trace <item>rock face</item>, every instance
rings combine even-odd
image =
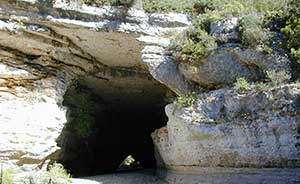
[[[160,81],[171,89],[175,92],[180,95],[182,95],[190,93],[193,89],[193,87],[178,70],[178,67],[174,60],[171,56],[165,55],[164,50],[163,48],[155,46],[146,46],[143,51],[142,54],[143,62],[147,64],[149,68],[149,70],[151,74],[156,80]]]
[[[41,1],[15,0],[17,1],[0,0],[0,8],[0,97],[0,126],[1,130],[0,161],[8,164],[22,166],[25,170],[41,165],[48,160],[57,160],[60,148],[57,146],[56,139],[60,135],[65,124],[69,119],[67,109],[62,104],[65,93],[69,88],[79,80],[86,85],[88,89],[99,95],[104,99],[112,104],[136,104],[161,103],[160,100],[168,89],[155,80],[149,72],[147,64],[143,63],[142,51],[145,46],[156,47],[163,53],[174,33],[184,30],[190,23],[185,15],[177,14],[146,14],[144,11],[132,8],[116,7],[90,7],[82,4],[78,1],[56,1],[46,5]],[[178,93],[184,93],[188,87],[183,78],[179,78],[178,82],[183,84]],[[178,72],[175,67],[172,72],[175,77]]]
[[[169,119],[167,127],[158,130],[152,134],[153,139],[157,147],[157,157],[162,159],[160,163],[170,169],[180,170],[195,167],[296,167],[300,166],[299,132],[300,128],[300,121],[299,117],[300,107],[300,84],[295,84],[285,85],[258,92],[252,91],[241,95],[234,91],[229,89],[222,89],[199,95],[194,106],[182,107],[174,103],[167,106],[166,111]]]
[[[273,33],[277,36],[272,36],[272,44],[273,53],[271,54],[264,53],[262,48],[248,48],[240,44],[242,38],[239,38],[238,27],[238,22],[239,18],[234,17],[234,18],[218,21],[210,24],[210,35],[214,36],[219,45],[219,47],[212,52],[209,56],[193,64],[181,62],[178,67],[181,74],[185,77],[187,81],[195,83],[205,88],[220,88],[230,86],[235,82],[237,78],[244,78],[249,81],[259,81],[265,79],[265,71],[269,70],[280,71],[284,71],[289,74],[291,70],[290,67],[290,62],[287,56],[278,46],[280,43],[280,33]]]
[[[216,88],[225,87],[234,83],[237,78],[244,78],[250,81],[258,81],[265,78],[264,70],[286,71],[288,74],[290,70],[290,62],[285,56],[279,55],[277,52],[273,55],[267,55],[261,52],[257,51],[253,49],[243,49],[241,45],[237,44],[226,44],[221,46],[217,49],[209,56],[197,65],[192,65],[188,63],[179,63],[179,71],[185,76],[186,80],[194,82],[204,87],[212,87]]]
[[[0,64],[0,89],[1,93],[0,108],[0,138],[1,142],[0,147],[0,156],[1,162],[10,160],[10,164],[26,167],[32,165],[36,165],[44,161],[47,157],[51,157],[58,149],[55,139],[58,137],[66,121],[66,110],[61,104],[63,95],[66,89],[67,84],[63,77],[59,78],[51,77],[40,78],[25,70],[15,68]]]
[[[214,23],[211,24],[210,29],[210,34],[216,37],[220,42],[225,43],[235,42],[239,41],[238,26],[237,27],[239,19],[240,18],[235,17],[234,18],[222,20],[223,21],[218,21]]]
[[[186,29],[190,24],[188,17],[182,14],[148,14],[139,9],[124,7],[89,7],[76,0],[57,0],[52,2],[35,0],[0,0],[0,142],[0,161],[6,164],[22,166],[23,169],[30,169],[58,159],[69,161],[71,152],[78,157],[76,150],[88,155],[86,140],[78,138],[82,145],[71,144],[74,130],[68,129],[67,135],[61,135],[63,129],[74,117],[64,105],[65,97],[75,97],[78,82],[85,87],[80,94],[89,94],[89,99],[94,99],[94,93],[101,97],[101,103],[96,102],[96,108],[84,115],[88,122],[97,121],[98,116],[106,114],[108,119],[120,122],[127,117],[128,112],[134,113],[135,128],[121,128],[112,134],[100,124],[97,128],[105,133],[97,135],[104,145],[108,136],[119,141],[119,131],[130,130],[144,126],[135,117],[148,118],[144,113],[136,113],[141,110],[138,105],[146,107],[151,103],[151,110],[144,108],[146,112],[161,119],[161,114],[152,112],[153,108],[161,107],[165,93],[188,94],[196,89],[195,84],[208,88],[218,88],[231,86],[238,78],[243,77],[250,81],[259,81],[265,78],[264,69],[290,72],[289,61],[277,52],[269,56],[257,50],[243,48],[238,44],[232,43],[222,45],[199,64],[194,66],[176,62],[167,48],[175,34]],[[165,107],[169,119],[167,126],[156,131],[152,135],[157,150],[156,155],[159,165],[172,169],[182,169],[196,167],[300,167],[300,84],[287,84],[267,89],[240,94],[232,89],[226,88],[199,94],[194,105],[187,107],[182,107],[175,102]],[[234,42],[239,38],[236,29],[237,19],[233,18],[211,26],[212,33],[219,42]],[[75,99],[68,101],[73,107],[73,115],[89,109],[77,104]],[[107,157],[113,155],[105,147],[93,146],[97,153],[104,153]],[[101,167],[108,159],[104,158],[89,161],[97,167]],[[135,141],[136,133],[128,136],[128,142]],[[75,168],[81,164],[86,164],[84,158],[77,164],[71,166]],[[149,159],[141,153],[141,157],[147,165]],[[108,102],[112,110],[109,114],[105,106]],[[78,130],[85,135],[85,125]],[[68,148],[61,150],[62,144],[68,144]],[[58,146],[56,141],[59,136],[62,140]],[[119,150],[115,148],[114,154],[120,154]],[[136,107],[128,110],[128,105]],[[107,125],[111,131],[115,127]],[[71,91],[69,96],[65,91]],[[121,156],[126,156],[130,150]],[[83,104],[91,107],[82,100]],[[127,120],[132,121],[132,117]]]

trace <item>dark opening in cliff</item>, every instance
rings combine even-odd
[[[110,82],[92,78],[87,78],[74,84],[67,92],[64,98],[64,104],[68,109],[68,122],[65,126],[62,134],[57,141],[62,150],[58,162],[62,163],[66,169],[70,171],[73,176],[77,176],[92,175],[104,173],[110,173],[118,171],[154,168],[156,167],[156,161],[154,155],[154,146],[150,135],[153,131],[166,125],[167,119],[164,112],[165,100],[167,89],[156,81],[150,80],[132,82],[132,84],[124,83],[122,88],[120,85],[114,85]]]

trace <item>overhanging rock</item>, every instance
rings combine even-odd
[[[0,5],[1,9],[0,14],[0,92],[1,98],[0,103],[1,113],[0,117],[1,127],[0,139],[1,143],[0,159],[5,163],[31,168],[43,163],[48,159],[56,160],[59,150],[55,141],[66,122],[66,110],[62,103],[64,93],[73,82],[79,79],[84,79],[89,87],[108,97],[114,97],[126,91],[132,97],[139,95],[151,95],[150,101],[166,90],[164,86],[160,84],[151,76],[153,69],[149,73],[150,63],[146,61],[142,50],[147,46],[154,46],[160,49],[159,55],[165,56],[164,51],[174,34],[185,29],[190,23],[185,15],[177,14],[147,14],[141,10],[118,7],[105,7],[99,8],[82,5],[71,0],[71,4],[64,1],[57,1],[53,4],[46,6],[35,0],[27,1],[17,0],[13,1],[1,0]],[[175,84],[168,84],[168,80],[157,75],[152,76],[171,88],[177,93],[185,93],[191,88],[182,77],[177,80],[184,86],[178,89]],[[123,97],[124,103],[130,103],[129,98]],[[104,93],[105,89],[110,90],[108,93]],[[176,68],[172,72],[178,72]]]

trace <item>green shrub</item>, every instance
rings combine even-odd
[[[54,0],[38,0],[37,2],[41,4],[41,5],[45,5],[46,7],[46,5],[51,7],[53,4]]]
[[[271,70],[267,71],[266,72],[268,81],[271,82],[272,85],[275,86],[288,82],[291,78],[291,75],[288,73],[284,71],[280,71]]]
[[[248,2],[251,7],[251,3],[252,5],[256,11],[264,14],[267,13],[271,12],[275,12],[283,10],[287,7],[287,0],[259,0],[261,1],[253,0],[248,1]]]
[[[198,19],[193,20],[193,23],[191,27],[190,28],[190,36],[196,37],[197,35],[197,31],[202,30],[207,32],[208,33],[210,32],[211,24],[215,22],[219,21],[223,19],[223,17],[218,14],[216,14],[206,13],[197,18]]]
[[[89,108],[93,107],[93,104],[89,102],[90,96],[87,94],[72,94],[68,95],[68,93],[66,97],[65,95],[64,105],[69,106],[70,112],[70,119],[66,126],[67,129],[75,133],[79,136],[83,138],[87,138],[91,133],[94,122],[94,117],[89,113],[94,112]]]
[[[4,169],[2,174],[2,178],[0,178],[0,181],[2,181],[2,184],[14,184],[15,182],[15,177],[16,171],[12,169]]]
[[[278,11],[274,11],[266,13],[266,15],[264,17],[264,21],[263,26],[265,29],[269,29],[271,31],[276,32],[280,32],[280,30],[284,27],[285,27],[287,17],[286,16],[286,11],[280,10]]]
[[[265,14],[265,13],[273,11],[277,11],[281,10],[288,5],[286,0],[259,0],[261,1],[253,0],[200,0],[201,4],[203,4],[203,6],[207,7],[207,10],[221,15],[225,17],[238,16],[240,16],[255,13]]]
[[[294,81],[295,80],[300,79],[300,18],[294,17],[296,16],[291,16],[287,22],[285,27],[281,29],[282,32],[286,37],[285,41],[282,46],[286,49],[289,54],[292,61],[292,65],[293,73],[292,73]]]
[[[251,47],[261,46],[266,53],[270,53],[273,51],[268,44],[269,35],[267,29],[264,29],[264,16],[270,12],[275,12],[280,11],[287,6],[286,0],[280,0],[276,1],[270,0],[263,0],[259,1],[253,0],[199,0],[193,7],[197,7],[203,14],[195,19],[189,29],[182,35],[177,38],[170,48],[170,49],[174,51],[175,55],[179,62],[197,63],[207,57],[218,45],[216,39],[210,33],[211,24],[222,19],[233,17],[243,17],[239,22],[239,31],[242,43],[246,46]]]
[[[195,13],[195,12],[199,13],[210,12],[214,11],[214,15],[217,13],[224,16],[236,16],[248,14],[252,12],[262,12],[264,13],[268,11],[274,11],[282,9],[282,7],[286,6],[286,0],[259,0],[261,1],[253,0],[143,0],[143,7],[145,11],[150,13],[157,12],[170,12]],[[130,6],[133,2],[132,0],[80,0],[85,4],[101,6],[104,5],[111,5],[115,6],[122,5]]]
[[[23,177],[18,179],[19,182],[17,183],[28,184],[70,184],[72,183],[71,179],[71,175],[67,173],[67,172],[61,164],[55,163],[49,168],[49,170],[48,171],[38,170],[34,170],[29,173],[27,173],[27,175]]]
[[[192,12],[194,4],[198,1],[196,0],[143,0],[143,7],[145,11],[150,13],[159,12],[182,12],[180,13]]]
[[[182,47],[181,60],[185,62],[191,62],[198,61],[207,56],[208,55],[208,51],[206,47],[201,43],[196,43],[189,39],[190,40],[186,40]]]
[[[298,17],[299,19],[300,15],[300,7],[299,9],[300,5],[300,1],[298,0],[289,0],[287,7],[288,7],[288,12],[290,17],[294,17],[294,18]]]
[[[190,106],[194,104],[196,102],[197,98],[197,94],[195,93],[191,93],[187,95],[178,96],[176,102],[178,104],[182,106]]]
[[[233,1],[229,3],[225,3],[223,4],[224,8],[225,9],[221,9],[220,14],[225,17],[238,16],[239,16],[247,11],[246,8],[245,3],[244,3],[240,1]]]
[[[300,63],[300,48],[296,50],[297,49],[293,48],[291,50],[291,55],[294,60],[298,63]]]
[[[74,88],[69,89],[66,93],[64,97],[63,105],[67,106],[69,110],[69,117],[68,122],[65,127],[65,129],[74,133],[81,138],[87,138],[90,136],[92,136],[95,131],[95,127],[96,121],[95,116],[101,105],[101,104],[96,103],[97,101],[101,101],[98,96],[92,93],[92,91],[84,86],[78,83]]]
[[[254,15],[247,15],[249,16],[244,16],[243,18],[239,20],[238,29],[239,27],[239,33],[242,43],[246,46],[255,47],[258,45],[264,45],[264,43],[266,43],[267,38],[268,38],[266,30],[264,30],[262,26],[263,22],[263,21],[261,18]]]
[[[171,49],[175,51],[176,58],[181,62],[187,62],[192,64],[196,64],[200,62],[201,62],[202,59],[207,57],[211,51],[213,51],[217,46],[217,44],[215,38],[207,33],[206,31],[201,28],[194,27],[189,29],[188,29],[185,34],[186,35],[179,35],[182,37],[178,37],[175,41],[174,46],[171,46]]]
[[[300,48],[300,18],[290,18],[287,22],[285,27],[281,30],[286,36],[287,37],[286,42],[284,46],[288,49],[292,49],[297,50]]]
[[[238,91],[239,92],[244,92],[250,89],[251,87],[248,81],[244,78],[238,78],[236,82],[234,84],[234,89]]]
[[[64,169],[63,165],[62,165],[58,163],[54,163],[50,168],[48,172],[47,173],[50,178],[54,181],[58,179],[61,179],[66,181],[69,182],[71,181],[71,175]]]
[[[185,40],[181,46],[181,48],[178,54],[179,54],[179,60],[184,62],[197,63],[201,61],[201,59],[202,59],[208,56],[209,52],[213,50],[217,45],[214,37],[210,36],[209,34],[204,31],[200,30],[202,32],[197,35],[197,41],[196,41],[189,39]]]
[[[270,40],[266,41],[265,41],[262,46],[262,50],[264,54],[272,54],[273,52],[273,50],[271,46]]]

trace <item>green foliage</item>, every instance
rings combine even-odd
[[[144,0],[142,1],[144,10],[149,13],[160,12],[181,12],[183,13],[192,12],[194,4],[198,0]],[[132,5],[133,1],[134,0],[81,0],[81,2],[89,5],[104,6],[102,5],[121,6],[126,6],[128,7]]]
[[[252,15],[247,15],[249,16],[244,16],[243,18],[239,20],[239,26],[238,24],[240,37],[244,46],[255,47],[258,45],[264,45],[264,43],[266,43],[267,38],[268,38],[266,30],[264,30],[262,26],[263,22],[263,20],[259,17]]]
[[[170,49],[174,51],[175,55],[179,62],[188,62],[192,64],[200,62],[209,55],[212,51],[216,49],[218,45],[215,37],[209,34],[210,30],[211,24],[222,19],[233,17],[243,17],[239,22],[239,31],[242,43],[246,46],[251,47],[257,47],[259,44],[267,54],[272,52],[271,47],[267,45],[269,37],[267,29],[264,29],[264,15],[273,12],[281,11],[283,9],[287,6],[286,0],[280,0],[276,1],[270,0],[263,0],[259,1],[253,0],[201,0],[194,4],[193,9],[197,8],[197,11],[193,10],[193,12],[203,13],[202,15],[197,17],[193,22],[189,29],[182,35],[176,38]]]
[[[248,81],[244,78],[238,78],[236,82],[234,84],[234,89],[240,92],[244,92],[250,89],[251,87]]]
[[[279,32],[281,28],[283,28],[285,26],[286,20],[286,11],[282,10],[277,11],[267,12],[264,17],[264,21],[263,26],[264,28],[270,30],[270,31]]]
[[[194,13],[212,12],[217,13],[225,17],[230,16],[237,16],[247,14],[253,12],[263,12],[279,10],[286,5],[286,0],[262,0],[258,1],[254,0],[143,0],[143,7],[145,11],[150,13],[159,12],[171,12]],[[106,5],[110,5],[115,6],[122,5],[129,6],[134,2],[131,0],[80,0],[85,4],[101,6]]]
[[[285,27],[281,30],[286,36],[287,38],[286,42],[284,46],[288,49],[294,49],[294,51],[299,49],[300,47],[300,18],[292,18],[288,20]]]
[[[52,181],[58,180],[56,179],[60,179],[70,182],[71,180],[71,175],[64,169],[63,165],[58,163],[54,163],[50,168],[48,172],[47,171],[47,175],[52,179]]]
[[[38,0],[38,4],[39,3],[43,5],[50,5],[51,6],[53,4],[54,0]]]
[[[150,13],[159,12],[182,12],[180,13],[188,12],[192,12],[194,4],[198,1],[196,0],[143,0],[143,7],[145,11]]]
[[[94,99],[98,97],[96,96],[88,89],[83,86],[78,84],[75,89],[71,89],[68,91],[64,97],[64,105],[68,107],[70,111],[69,119],[67,124],[66,125],[66,129],[67,129],[82,138],[87,138],[93,134],[95,123],[95,114],[96,114],[99,107],[99,104],[95,103],[100,100]]]
[[[206,33],[207,32],[201,31],[198,36],[198,41],[195,41],[191,39],[185,40],[182,45],[181,49],[179,53],[180,59],[180,61],[194,63],[192,62],[197,63],[201,61],[201,59],[202,59],[208,56],[209,52],[215,48],[216,47],[216,43],[214,37],[211,36]]]
[[[286,37],[285,41],[282,46],[286,49],[289,54],[292,61],[293,75],[293,79],[300,79],[300,17],[297,17],[299,12],[296,9],[295,11],[291,11],[291,12],[295,12],[295,14],[289,14],[290,18],[287,20],[286,25],[285,27],[281,29],[281,31]]]
[[[296,17],[300,18],[300,7],[299,9],[300,5],[300,1],[298,0],[289,0],[288,4],[287,8],[288,6],[288,12],[290,17],[291,17],[298,18]]]
[[[198,61],[207,56],[208,55],[208,51],[205,46],[201,43],[196,43],[189,39],[190,40],[186,40],[182,47],[181,60],[185,62],[189,62]]]
[[[220,1],[214,0],[209,2],[210,4],[209,6],[213,13],[216,13],[223,17],[227,17],[238,16],[246,12],[247,11],[246,8],[245,4],[241,1],[235,0],[230,1],[222,0]]]
[[[88,137],[90,134],[90,130],[92,126],[93,118],[89,113],[89,107],[90,109],[88,98],[89,100],[89,95],[79,94],[73,94],[75,95],[66,96],[65,101],[66,105],[71,107],[70,108],[71,114],[70,113],[71,119],[70,123],[67,124],[67,128],[71,130],[81,137]],[[78,103],[76,104],[71,104],[73,103]]]
[[[187,94],[189,95],[178,96],[176,102],[178,104],[182,106],[190,106],[194,104],[196,102],[197,98],[197,94],[193,92],[194,93]]]
[[[266,71],[267,77],[269,81],[273,86],[277,86],[284,83],[289,81],[291,79],[291,75],[290,74],[285,72],[286,71],[282,71],[268,70],[270,71]]]
[[[264,41],[262,45],[260,46],[262,46],[262,50],[264,54],[272,54],[273,53],[273,49],[272,49],[270,41],[272,40],[268,39],[267,41]]]
[[[205,25],[198,24],[200,28],[194,27],[191,28],[186,31],[186,35],[185,35],[181,37],[177,37],[176,43],[174,44],[174,48],[171,49],[175,50],[175,54],[178,60],[182,62],[187,62],[195,64],[201,62],[202,59],[207,57],[211,51],[215,49],[218,46],[214,37],[210,35],[204,30],[201,28]]]
[[[210,13],[206,13],[196,18],[198,19],[193,20],[193,23],[191,28],[189,28],[195,31],[191,32],[195,34],[191,34],[191,36],[196,35],[195,33],[197,33],[196,30],[203,30],[207,32],[210,32],[210,28],[212,23],[216,22],[223,19],[222,15]]]
[[[48,171],[36,170],[34,170],[27,174],[25,177],[19,178],[19,182],[17,183],[28,184],[70,184],[72,183],[71,179],[71,175],[67,173],[67,172],[61,164],[55,163],[49,168],[49,170]]]
[[[0,178],[0,179],[2,182],[2,184],[14,184],[15,182],[15,177],[16,171],[12,169],[4,169],[2,175],[4,177]]]
[[[261,1],[253,0],[200,0],[200,1],[202,5],[203,6],[207,7],[206,12],[213,12],[214,14],[218,14],[224,17],[241,16],[255,13],[264,14],[268,12],[281,10],[285,7],[287,6],[287,0],[259,0]]]
[[[291,48],[291,54],[292,58],[295,58],[293,59],[299,63],[300,63],[300,48],[296,50],[295,48]]]

